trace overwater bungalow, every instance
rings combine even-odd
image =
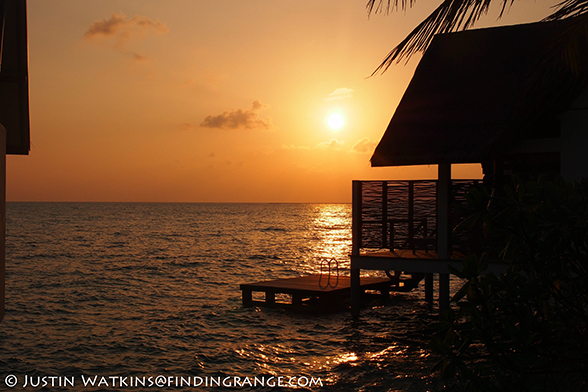
[[[361,270],[385,270],[392,277],[404,272],[413,276],[408,285],[415,285],[424,275],[427,300],[433,300],[433,275],[439,275],[439,307],[447,309],[449,301],[449,265],[460,267],[467,254],[462,245],[475,241],[468,233],[457,235],[452,229],[459,220],[455,205],[461,203],[468,188],[476,181],[452,180],[451,164],[477,163],[482,165],[485,186],[496,188],[512,174],[529,179],[544,175],[562,175],[567,181],[588,177],[588,84],[585,70],[588,47],[585,36],[575,41],[566,38],[579,31],[575,19],[565,21],[547,22],[481,29],[437,35],[423,56],[408,87],[371,159],[371,166],[438,165],[438,179],[429,181],[354,181],[351,270],[351,296],[352,312],[358,314],[361,300],[360,280]],[[489,265],[489,271],[501,271],[501,265]]]

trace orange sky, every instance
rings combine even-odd
[[[28,0],[31,145],[30,156],[7,156],[7,200],[12,201],[146,201],[169,202],[350,202],[352,179],[436,178],[436,167],[370,168],[369,159],[407,85],[420,57],[390,68],[383,76],[368,77],[388,51],[438,4],[421,0],[413,10],[367,18],[364,0],[173,0]],[[548,14],[548,2],[519,1],[506,17],[497,22],[497,9],[480,22],[478,27],[534,21]],[[328,127],[327,116],[335,110],[342,114],[346,123],[337,131]],[[480,176],[479,167],[454,168],[455,177]]]

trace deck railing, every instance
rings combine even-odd
[[[413,181],[353,181],[353,254],[359,254],[360,249],[389,249],[436,250],[437,202],[437,180],[415,180]],[[465,195],[472,185],[477,184],[480,180],[452,180],[451,220],[452,228],[463,219],[459,206],[466,203]],[[471,243],[468,233],[452,233],[452,240],[453,249],[461,248],[465,242]]]

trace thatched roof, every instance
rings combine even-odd
[[[549,125],[558,123],[558,115],[587,87],[586,78],[579,78],[570,68],[570,63],[561,58],[562,35],[571,24],[567,20],[473,30],[436,36],[420,62],[403,97],[371,159],[372,166],[391,166],[448,163],[478,163],[493,159],[532,135],[539,136]]]

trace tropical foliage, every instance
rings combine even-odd
[[[431,348],[443,357],[437,366],[449,390],[486,391],[577,391],[588,389],[588,183],[576,184],[543,181],[506,188],[502,195],[489,195],[484,188],[474,189],[470,195],[470,217],[462,223],[461,230],[481,230],[489,238],[500,238],[501,245],[494,253],[487,251],[483,255],[469,259],[462,271],[452,271],[464,279],[464,285],[452,299],[458,305],[446,313],[438,332],[431,341]],[[507,264],[507,272],[499,276],[482,273],[491,258]]]
[[[387,55],[374,73],[384,72],[394,63],[403,59],[407,59],[415,53],[424,51],[430,44],[435,34],[465,30],[474,26],[481,16],[487,13],[492,2],[491,0],[444,0],[430,15],[417,26],[395,47]],[[556,40],[564,42],[562,50],[555,54],[566,56],[574,68],[578,67],[577,62],[574,58],[580,43],[588,41],[588,0],[565,0],[556,6],[554,12],[543,21],[550,21],[573,18],[574,22],[566,33]],[[399,9],[405,10],[414,4],[417,0],[368,0],[366,7],[369,14],[376,13],[388,13],[392,10]],[[500,18],[515,0],[501,0]]]

